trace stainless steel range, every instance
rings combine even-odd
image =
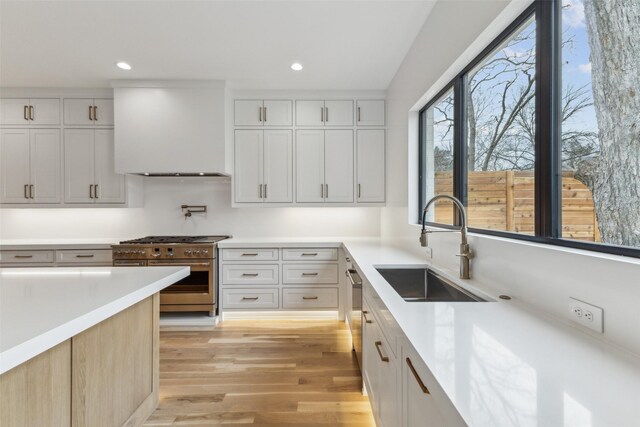
[[[190,275],[160,292],[160,312],[187,312],[206,311],[211,316],[215,315],[217,306],[217,264],[216,259],[217,243],[231,236],[150,236],[139,239],[124,241],[112,246],[113,266],[189,266],[191,270]]]

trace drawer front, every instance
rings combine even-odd
[[[283,288],[283,308],[289,308],[293,309],[304,308],[338,308],[338,288]]]
[[[222,309],[277,309],[279,306],[279,290],[276,288],[264,288],[260,289],[222,289]]]
[[[304,264],[301,263],[297,264],[283,264],[283,284],[338,284],[338,263],[330,263]]]
[[[338,256],[336,248],[301,248],[289,249],[285,248],[283,251],[283,260],[288,261],[336,261]]]
[[[278,248],[258,249],[250,249],[222,249],[222,260],[225,261],[274,261],[279,259]]]
[[[112,264],[112,251],[108,249],[103,250],[56,250],[56,262],[62,264]]]
[[[278,265],[254,265],[246,264],[238,265],[222,264],[222,274],[221,283],[224,285],[277,285],[279,282],[279,270]]]
[[[0,251],[0,263],[5,264],[25,264],[48,263],[54,263],[54,250],[43,250],[41,251]]]

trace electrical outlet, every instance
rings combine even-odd
[[[589,328],[597,332],[602,333],[603,331],[603,310],[604,309],[570,297],[569,302],[569,307],[572,321]]]
[[[428,259],[432,259],[432,248],[430,247],[426,247],[425,250],[426,256]]]

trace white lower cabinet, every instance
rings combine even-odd
[[[222,309],[277,309],[279,305],[279,290],[276,288],[257,288],[253,289],[222,289]]]
[[[319,308],[338,308],[338,288],[283,288],[283,308],[290,309]]]

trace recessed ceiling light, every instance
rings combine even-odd
[[[303,69],[303,66],[299,63],[296,62],[291,65],[291,69],[295,71],[299,71]]]
[[[116,65],[119,68],[125,70],[130,70],[133,68],[128,63],[121,61],[119,62],[117,62]]]

